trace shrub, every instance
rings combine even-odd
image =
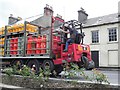
[[[70,63],[66,62],[64,65],[64,70],[63,68],[64,73],[62,77],[63,77],[63,76],[67,78],[71,78],[75,77],[79,75],[83,77],[85,79],[91,81],[96,81],[98,83],[102,84],[104,82],[108,84],[110,84],[110,82],[108,80],[107,76],[103,73],[97,70],[98,69],[93,69],[92,72],[93,72],[93,76],[91,77],[85,74],[84,70],[85,71],[84,67],[83,69],[82,67],[80,70],[78,65],[74,63]]]
[[[13,68],[7,68],[2,71],[4,72],[9,76],[11,76],[13,73]]]
[[[94,80],[101,84],[104,82],[110,84],[110,82],[108,80],[107,76],[98,70],[96,69],[91,70],[93,71],[93,80]]]
[[[20,73],[22,76],[30,76],[31,72],[30,74],[30,68],[25,65],[24,65],[21,70]]]

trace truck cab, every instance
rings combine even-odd
[[[80,23],[76,20],[70,20],[72,21],[64,22],[63,23],[64,26],[66,23],[70,26],[71,25],[73,25],[72,29],[73,27],[74,29],[72,30],[77,30],[78,32],[78,33],[75,38],[73,43],[69,43],[68,50],[67,52],[64,52],[65,47],[65,43],[67,39],[69,39],[65,33],[57,32],[55,32],[59,34],[56,34],[56,45],[54,42],[53,47],[57,49],[55,51],[53,48],[53,53],[55,54],[54,56],[55,60],[54,58],[54,63],[59,64],[57,63],[62,63],[64,61],[70,62],[74,62],[78,64],[80,66],[78,67],[83,67],[87,69],[91,69],[94,68],[94,63],[92,59],[91,60],[90,46],[85,44],[83,44],[83,39],[85,35],[84,34],[82,31],[82,24]]]

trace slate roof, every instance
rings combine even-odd
[[[120,19],[118,19],[118,13],[113,13],[115,14],[111,14],[99,17],[91,18],[86,20],[83,25],[84,28],[89,27],[97,26],[102,25],[110,24],[113,23],[120,22]]]

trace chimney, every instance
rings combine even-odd
[[[10,25],[14,24],[19,21],[23,19],[21,17],[15,18],[17,17],[13,17],[13,14],[10,14],[10,16],[8,20],[8,24]]]
[[[78,20],[80,23],[84,23],[85,21],[86,20],[87,20],[88,15],[81,6],[81,10],[78,11]]]
[[[49,15],[53,16],[53,8],[47,4],[46,3],[46,7],[44,9],[44,15]]]

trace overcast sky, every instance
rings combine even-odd
[[[78,12],[76,11],[80,10],[80,7],[83,7],[88,14],[89,15],[88,18],[91,18],[105,15],[115,13],[119,12],[118,11],[118,3],[120,0],[0,0],[0,27],[7,24],[8,22],[8,16],[9,18],[10,14],[12,14],[16,17],[18,17],[19,16],[23,18],[27,18],[35,15],[42,14],[43,14],[43,9],[47,3],[48,4],[53,7],[54,13],[54,17],[57,14],[59,14],[63,16],[63,17],[67,22],[67,20],[76,19],[77,21],[78,17]]]

